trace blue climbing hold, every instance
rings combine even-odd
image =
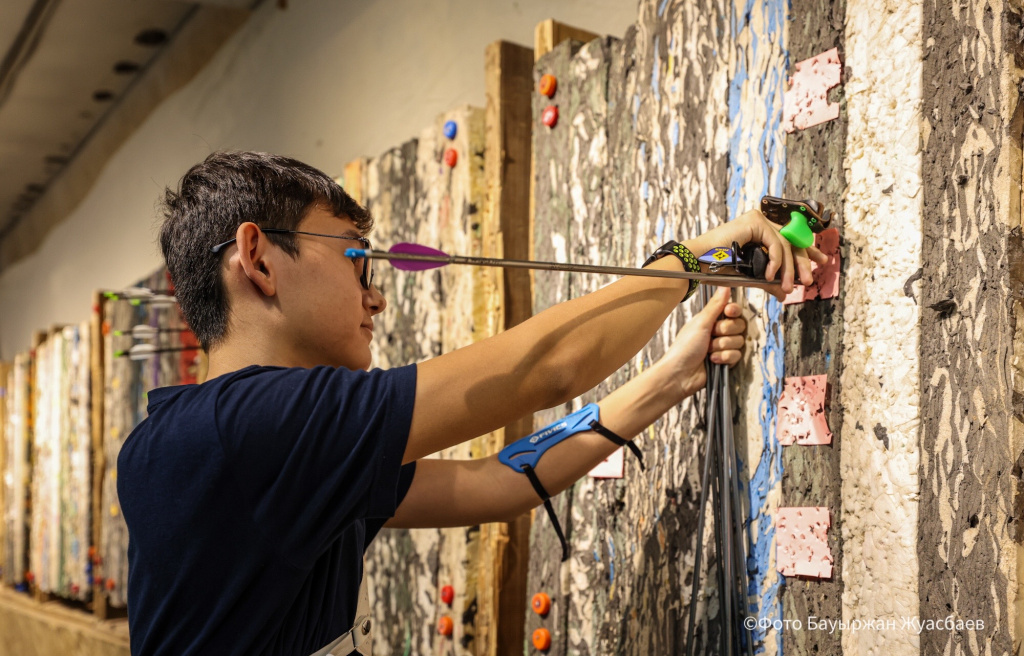
[[[457,125],[455,121],[450,120],[444,123],[443,132],[444,136],[448,139],[454,139],[457,133]]]

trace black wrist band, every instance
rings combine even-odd
[[[669,241],[657,249],[647,259],[641,267],[645,267],[667,255],[675,255],[683,264],[685,271],[692,273],[701,273],[701,268],[700,263],[691,251],[683,245],[674,241]],[[687,300],[695,294],[700,282],[696,280],[690,280],[689,289],[684,297],[683,302]]]

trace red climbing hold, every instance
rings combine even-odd
[[[440,598],[442,602],[446,605],[450,606],[453,602],[454,598],[454,591],[453,587],[449,585],[446,585],[441,588],[440,594]]]
[[[458,160],[458,155],[456,149],[448,149],[444,155],[444,162],[450,167],[455,167]]]
[[[549,105],[543,110],[541,119],[543,124],[552,129],[557,123],[559,114],[557,105]]]

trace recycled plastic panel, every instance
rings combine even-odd
[[[1018,2],[973,0],[956,4],[923,2],[922,174],[923,189],[921,294],[911,293],[921,310],[920,362],[921,432],[919,535],[918,539],[920,618],[974,619],[985,626],[975,631],[924,631],[920,638],[921,653],[979,654],[1012,652],[1021,643],[1020,620],[1014,621],[1020,602],[1020,547],[1022,542],[1021,431],[1023,413],[1021,405],[1022,310],[1021,173],[1022,104],[1019,89],[1024,76],[1023,9]],[[888,433],[895,434],[899,427],[888,425]]]
[[[24,352],[16,355],[8,375],[6,399],[6,424],[4,432],[4,467],[3,476],[4,494],[3,523],[5,546],[3,568],[3,582],[9,585],[19,586],[25,583],[25,574],[27,570],[29,521],[28,504],[31,477],[30,456],[32,425],[32,352]]]
[[[9,430],[8,421],[8,400],[12,383],[12,363],[0,360],[0,583],[4,583],[5,569],[8,557],[8,543],[7,528],[5,520],[5,511],[7,507],[6,494],[7,490],[4,481],[4,475],[7,469],[7,445],[6,434]]]
[[[362,201],[375,217],[376,227],[371,237],[376,247],[386,248],[397,242],[413,242],[437,247],[449,253],[482,255],[483,159],[483,110],[466,107],[444,114],[417,138],[364,163],[361,184],[349,183],[348,187],[362,189]],[[473,642],[477,608],[479,527],[433,530],[384,530],[366,554],[366,572],[375,621],[375,648],[390,653],[428,653],[477,654],[482,647]],[[421,272],[404,272],[379,262],[375,270],[379,288],[389,302],[386,310],[375,318],[376,334],[372,347],[374,367],[389,368],[415,363],[467,345],[487,336],[484,323],[473,320],[478,307],[493,305],[496,282],[469,267],[449,267]],[[463,459],[482,457],[497,447],[489,435],[439,453],[440,458]],[[440,637],[435,627],[442,614],[452,617],[454,630],[452,637]],[[439,588],[451,584],[456,594],[450,609],[439,601]],[[454,140],[444,137],[441,126],[449,119],[458,125]],[[453,168],[443,160],[449,148],[456,152],[457,162]]]
[[[656,247],[669,239],[684,239],[725,219],[728,9],[724,3],[661,3],[641,3],[641,19],[620,41],[599,39],[582,47],[569,62],[569,76],[558,80],[571,97],[559,148],[544,150],[536,136],[536,258],[542,259],[541,245],[552,224],[570,218],[567,250],[570,259],[636,267]],[[572,559],[557,572],[559,547],[541,513],[537,513],[531,548],[531,594],[549,581],[560,583],[561,603],[568,607],[564,625],[548,620],[555,654],[625,654],[680,653],[683,646],[694,560],[703,439],[700,410],[688,400],[637,438],[648,469],[643,474],[627,453],[623,480],[584,479],[572,489],[570,535]],[[685,318],[697,308],[693,301],[674,314],[637,358],[593,392],[577,400],[573,407],[601,397],[663,355]],[[535,303],[548,305],[598,288],[604,281],[596,277],[573,277],[565,297],[542,297],[539,272]],[[546,201],[543,192],[560,199],[566,209],[547,218],[540,212]],[[717,616],[717,597],[700,598],[699,617]],[[714,627],[704,623],[698,634],[698,653],[703,653]],[[548,59],[538,60],[537,75],[547,72]],[[546,57],[568,56],[564,45]],[[562,166],[567,168],[565,176],[548,175]],[[542,578],[543,566],[552,574]]]
[[[126,606],[127,558],[128,536],[117,495],[117,456],[124,441],[135,427],[147,416],[147,395],[150,390],[159,387],[197,382],[200,355],[196,349],[164,352],[143,361],[134,361],[126,357],[115,357],[115,351],[127,351],[137,342],[130,335],[135,325],[148,325],[158,329],[157,337],[152,342],[158,349],[176,349],[197,344],[185,323],[176,304],[169,304],[107,299],[103,302],[104,360],[104,394],[103,477],[101,482],[100,523],[100,543],[97,548],[98,561],[93,568],[94,579],[104,592],[107,606],[122,608]],[[134,285],[164,293],[173,291],[166,271],[162,268]]]
[[[33,392],[38,421],[32,436],[32,490],[31,533],[29,565],[38,591],[84,602],[89,596],[91,587],[88,555],[91,542],[91,424],[92,418],[91,397],[90,324],[86,323],[53,329],[36,350],[35,375]]]
[[[756,632],[762,653],[1010,653],[1021,638],[1013,618],[1020,543],[1021,399],[1024,341],[1019,330],[1020,304],[1020,83],[1024,76],[1020,7],[1012,3],[896,3],[873,0],[728,2],[716,12],[699,3],[649,0],[640,3],[640,21],[624,38],[628,57],[620,78],[636,90],[620,99],[614,50],[609,70],[607,172],[602,204],[615,208],[615,188],[621,185],[636,247],[652,232],[665,240],[682,217],[698,215],[703,229],[725,218],[715,201],[691,215],[679,209],[724,178],[729,218],[755,206],[761,194],[817,199],[838,213],[840,278],[836,295],[786,307],[758,291],[743,294],[753,314],[747,351],[751,366],[736,368],[737,433],[749,518],[749,613],[763,620],[801,620],[805,626]],[[674,581],[647,563],[638,576],[612,557],[609,542],[593,538],[603,518],[640,529],[628,545],[646,556],[645,519],[628,464],[624,481],[585,482],[571,492],[573,554],[589,547],[591,561],[553,570],[570,618],[546,623],[556,636],[552,653],[678,653],[680,641],[661,640],[686,612],[686,586],[652,609],[626,594],[649,580],[670,591]],[[828,508],[832,528],[824,538],[834,561],[830,577],[788,582],[776,570],[778,506]],[[839,117],[786,135],[782,122],[784,83],[795,63],[834,49],[842,62],[841,84],[827,93]],[[834,401],[826,410],[834,444],[780,448],[776,428],[783,377],[828,376]],[[570,216],[593,201],[579,162],[570,146],[547,161],[537,144],[537,207],[551,200],[540,181],[560,183]],[[902,618],[941,619],[951,614],[959,620],[983,620],[975,629],[917,632],[902,626]],[[811,616],[837,621],[885,619],[885,630],[821,632],[805,628]],[[620,504],[586,522],[589,504],[600,502],[600,486],[621,486]],[[541,544],[534,532],[532,570],[557,561],[557,544]],[[699,24],[720,15],[707,47],[692,46]],[[588,120],[562,108],[566,138]],[[697,149],[674,140],[692,129],[710,138]],[[712,184],[682,185],[671,176],[702,172]],[[712,586],[699,614],[716,619],[717,600]],[[702,642],[698,653],[714,653],[715,627],[709,623]],[[701,9],[672,32],[668,26],[688,6]],[[644,355],[658,355],[666,342],[659,334]],[[539,250],[550,229],[538,222],[535,234]],[[694,545],[670,562],[691,563]],[[656,496],[659,479],[652,473],[646,493]],[[708,169],[706,153],[729,170]],[[671,545],[672,527],[656,534]],[[688,498],[700,493],[692,474]],[[531,592],[543,580],[531,573]]]
[[[570,125],[570,90],[567,84],[572,56],[582,44],[566,40],[539,60],[534,69],[533,115],[534,199],[533,258],[542,261],[570,261],[570,200],[567,192],[569,176],[569,145],[566,126]],[[530,536],[530,553],[527,583],[527,598],[544,591],[551,598],[551,609],[544,619],[531,611],[526,613],[526,637],[542,626],[552,634],[551,654],[565,654],[568,616],[567,598],[569,569],[567,563],[561,563],[561,549],[556,533],[543,507],[534,510]],[[535,271],[533,309],[535,315],[570,297],[573,280],[568,273]],[[571,540],[570,515],[574,490],[570,488],[553,498],[551,503],[567,538]],[[534,429],[546,426],[572,410],[569,403],[563,406],[535,413]],[[552,74],[558,81],[558,88],[550,99],[536,91],[541,75]],[[552,129],[541,123],[541,113],[550,105],[559,105],[560,120]]]
[[[62,597],[83,601],[91,597],[91,565],[89,561],[89,548],[92,543],[91,511],[92,507],[91,465],[92,445],[91,364],[91,322],[87,321],[78,325],[64,328],[61,369],[65,375],[58,400],[61,414],[59,439],[60,457],[60,495],[61,570],[54,592]]]
[[[838,119],[789,133],[786,138],[786,197],[800,199],[813,198],[835,212],[832,225],[837,234],[822,234],[815,240],[825,253],[837,253],[827,266],[814,270],[816,285],[798,289],[789,297],[782,322],[785,345],[784,368],[786,377],[827,376],[833,402],[825,407],[824,420],[832,434],[830,446],[794,446],[783,449],[782,503],[787,506],[823,506],[831,511],[831,525],[826,538],[833,562],[832,577],[785,586],[782,592],[782,618],[806,623],[808,617],[839,619],[843,618],[843,525],[840,460],[843,432],[843,408],[838,401],[842,389],[840,372],[844,357],[843,348],[845,297],[841,272],[845,264],[841,240],[843,228],[843,200],[848,184],[845,170],[848,120],[843,80],[828,93],[828,101],[839,108]],[[846,1],[795,0],[790,11],[786,45],[791,63],[790,74],[797,63],[818,56],[838,46],[840,60],[845,57]],[[842,654],[842,632],[794,630],[790,624],[782,633],[786,651],[831,655]],[[785,94],[789,103],[790,88]]]
[[[33,390],[36,421],[32,442],[31,527],[29,547],[29,565],[36,588],[43,593],[55,593],[59,586],[62,552],[61,544],[60,469],[61,451],[60,442],[62,410],[60,401],[68,373],[62,366],[65,341],[62,329],[55,329],[36,347],[34,386]]]

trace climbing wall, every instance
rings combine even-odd
[[[188,329],[176,304],[153,299],[133,292],[130,287],[123,295],[109,294],[103,302],[104,409],[102,446],[95,462],[99,471],[98,538],[93,567],[93,579],[107,607],[122,608],[126,606],[127,558],[128,535],[117,495],[117,454],[130,433],[146,416],[148,391],[157,387],[195,383],[200,377],[200,358],[195,337]],[[162,269],[132,286],[158,293],[157,298],[173,292],[168,274]],[[124,356],[134,344],[153,344],[160,353],[139,361]],[[147,326],[157,330],[154,338],[142,340],[132,337],[134,326]]]
[[[32,423],[31,404],[32,355],[27,351],[16,355],[7,379],[6,394],[6,426],[4,432],[4,463],[3,478],[4,492],[3,525],[5,547],[2,568],[4,584],[15,586],[24,586],[28,557],[28,503],[31,472],[29,465]]]
[[[483,222],[484,111],[467,107],[447,113],[415,139],[370,160],[353,163],[348,168],[345,187],[365,204],[375,218],[374,245],[381,249],[402,241],[431,245],[450,253],[483,255],[486,229]],[[376,617],[375,646],[386,653],[420,653],[477,654],[483,648],[475,641],[480,569],[480,526],[434,530],[385,530],[367,552],[366,562],[371,604]],[[497,328],[494,318],[501,316],[498,274],[493,270],[451,267],[423,272],[404,272],[378,261],[374,280],[389,303],[387,310],[376,318],[376,336],[372,346],[375,367],[388,368],[414,363],[446,353],[493,334]],[[437,454],[439,458],[461,459],[478,458],[501,449],[496,436],[488,435]],[[440,588],[450,585],[455,596],[449,606],[440,599]],[[451,635],[442,636],[436,628],[450,618]]]
[[[638,21],[619,39],[563,43],[537,61],[534,78],[534,258],[636,266],[663,241],[691,236],[756,207],[763,195],[815,199],[836,212],[833,227],[816,240],[831,262],[815,269],[815,284],[780,301],[756,289],[736,294],[747,306],[750,329],[745,362],[734,370],[735,425],[747,528],[748,614],[754,625],[755,653],[1010,653],[1021,634],[1017,610],[1021,452],[1020,303],[1021,115],[1017,92],[1023,62],[1021,9],[1012,3],[963,2],[951,10],[921,3],[805,0],[641,0]],[[690,604],[697,606],[696,653],[719,653],[719,600],[714,571],[705,569],[699,596],[690,599],[694,557],[701,545],[695,534],[704,438],[701,404],[687,401],[637,438],[649,468],[642,474],[627,456],[622,479],[585,478],[554,501],[573,550],[566,564],[546,515],[536,512],[531,541],[529,592],[548,592],[553,602],[547,617],[528,613],[527,633],[543,627],[552,633],[551,655],[682,653]],[[538,427],[601,396],[657,359],[698,302],[680,308],[635,360],[592,393],[536,417]],[[534,311],[594,290],[607,279],[536,273]],[[544,74],[558,79],[551,98],[537,91]]]

